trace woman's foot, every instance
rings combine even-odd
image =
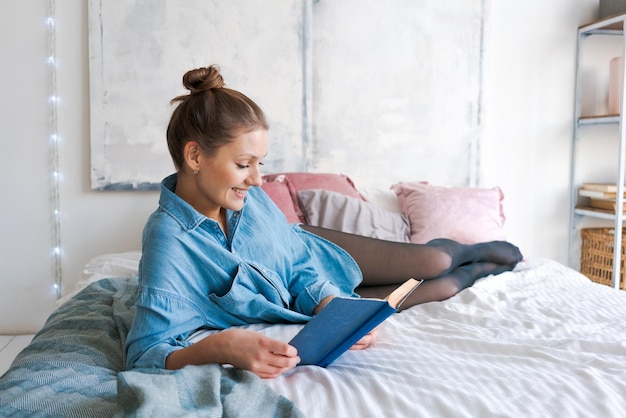
[[[494,241],[474,244],[470,245],[460,244],[458,242],[448,239],[435,239],[428,242],[427,245],[439,248],[451,256],[452,260],[452,267],[473,263],[483,262],[494,263],[500,265],[514,265],[523,259],[523,255],[517,246],[505,241]]]
[[[491,275],[496,275],[514,269],[515,264],[504,265],[488,262],[478,262],[476,263],[469,263],[461,266],[440,277],[426,281],[402,304],[401,309],[405,309],[418,304],[435,301],[443,301],[455,295],[464,289],[473,285],[479,279]]]

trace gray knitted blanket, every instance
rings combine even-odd
[[[124,346],[128,328],[134,313],[133,304],[137,287],[136,279],[104,279],[92,284],[53,313],[33,340],[17,357],[10,368],[0,379],[0,416],[49,417],[100,417],[123,416],[150,417],[299,417],[303,414],[288,400],[272,390],[259,378],[249,372],[213,365],[189,367],[177,371],[155,370],[124,371]]]

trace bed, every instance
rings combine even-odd
[[[423,304],[394,315],[383,323],[376,344],[364,351],[348,351],[327,368],[301,366],[275,379],[262,380],[247,372],[216,365],[188,367],[178,371],[123,370],[124,359],[123,346],[133,312],[133,299],[137,286],[138,251],[97,256],[86,265],[76,290],[64,298],[57,309],[0,380],[0,416],[170,416],[399,417],[433,416],[450,417],[589,416],[626,417],[626,292],[593,282],[579,273],[552,260],[541,258],[524,259],[513,271],[480,279],[476,284],[445,301]],[[287,342],[302,326],[291,324],[248,326]],[[414,219],[407,219],[405,208],[385,206],[407,224],[408,239],[412,239]],[[300,212],[290,216],[312,215],[300,201]],[[345,228],[363,228],[360,222],[353,223]],[[502,216],[500,207],[492,215]],[[386,205],[377,203],[375,212]],[[376,200],[370,192],[367,201]]]

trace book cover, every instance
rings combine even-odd
[[[421,284],[422,280],[409,279],[384,299],[334,297],[316,316],[315,315],[289,343],[297,348],[301,361],[298,365],[315,365],[326,367],[368,333],[391,315],[396,312],[404,300]]]

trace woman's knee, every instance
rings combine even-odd
[[[432,253],[428,255],[428,259],[425,264],[424,269],[428,271],[428,276],[421,278],[433,278],[442,276],[448,273],[452,268],[452,257],[446,252],[436,248],[432,248]]]
[[[430,295],[433,301],[442,301],[450,298],[454,296],[462,290],[462,289],[458,281],[451,277],[440,277],[429,282],[431,284]]]

